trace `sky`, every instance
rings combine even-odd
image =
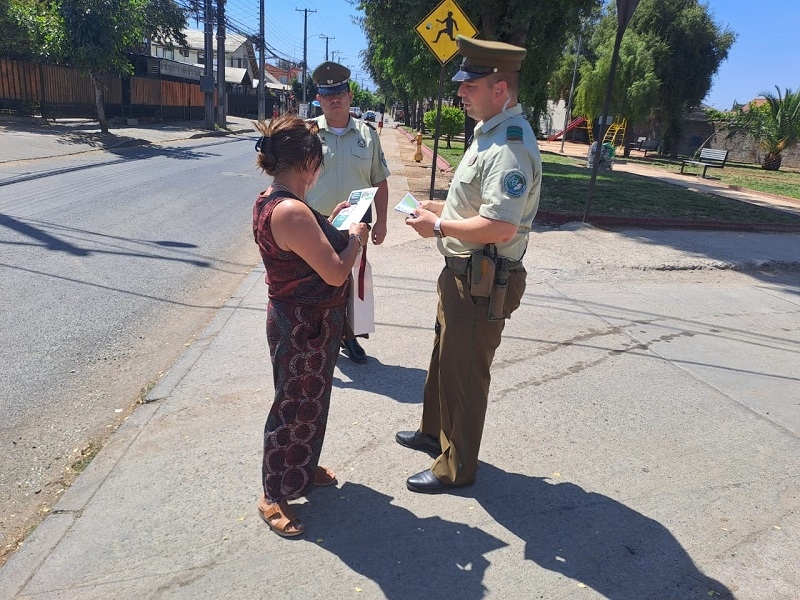
[[[800,41],[797,36],[800,31],[800,2],[796,0],[770,0],[759,2],[751,0],[708,0],[708,5],[714,21],[719,25],[726,26],[738,34],[736,40],[713,80],[711,91],[703,102],[721,110],[730,109],[735,101],[744,104],[766,91],[774,93],[776,84],[783,92],[787,87],[795,91],[800,90]]]
[[[797,91],[800,87],[800,0],[770,0],[759,2],[751,0],[705,0],[717,25],[730,28],[737,34],[737,39],[713,80],[712,87],[704,102],[718,109],[730,109],[734,102],[745,103],[766,91],[775,92],[775,85]],[[337,62],[350,66],[355,81],[374,92],[375,86],[362,64],[360,54],[366,47],[365,35],[350,17],[359,14],[347,0],[301,0],[295,2],[264,0],[266,42],[281,55],[301,62],[303,55],[304,9],[309,9],[307,29],[308,34],[307,61],[310,71],[325,60],[326,40],[319,36],[328,36],[328,58],[335,52]],[[227,15],[244,29],[256,33],[259,27],[259,0],[226,0]],[[389,15],[399,27],[402,23],[402,15]],[[433,9],[438,0],[428,0]]]
[[[349,67],[352,73],[351,78],[371,91],[375,91],[376,87],[363,67],[360,52],[366,49],[367,44],[365,36],[359,25],[353,23],[351,17],[360,13],[346,0],[264,0],[265,24],[265,35],[267,46],[273,48],[280,56],[300,62],[303,58],[304,9],[309,9],[307,23],[307,63],[310,71],[326,60],[326,41],[328,48],[328,58],[332,61],[335,52],[336,61]],[[226,0],[226,15],[246,31],[259,32],[259,0]],[[190,20],[190,27],[195,28],[194,21]],[[270,57],[267,53],[267,62],[273,62]],[[331,38],[327,40],[320,36]]]

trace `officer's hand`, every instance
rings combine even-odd
[[[411,226],[421,237],[426,238],[434,237],[433,225],[438,217],[434,212],[420,208],[415,209],[414,215],[407,217],[405,221],[407,225]]]
[[[382,244],[386,237],[387,232],[387,228],[386,223],[379,220],[374,225],[372,229],[372,240],[373,244],[378,245]]]
[[[429,211],[433,212],[439,216],[441,216],[442,211],[444,204],[443,202],[430,200],[424,200],[419,203],[422,208]]]

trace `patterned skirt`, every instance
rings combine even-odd
[[[338,356],[346,307],[320,308],[270,301],[267,310],[267,335],[273,371],[275,397],[265,425],[262,475],[264,492],[267,500],[272,503],[301,497],[310,493],[325,434],[335,365]]]

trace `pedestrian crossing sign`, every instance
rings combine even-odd
[[[478,34],[477,30],[454,0],[444,0],[418,24],[415,30],[441,63],[444,66],[458,51],[455,37],[459,34],[465,37],[473,38]]]

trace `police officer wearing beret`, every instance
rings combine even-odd
[[[347,200],[351,191],[371,187],[378,187],[374,202],[376,217],[371,234],[372,243],[379,245],[385,240],[387,228],[388,185],[387,179],[390,174],[377,133],[374,128],[360,120],[353,119],[349,113],[353,97],[349,84],[351,72],[346,66],[326,60],[311,73],[318,90],[317,98],[324,114],[315,119],[323,145],[324,157],[323,169],[315,186],[307,192],[306,203],[324,215],[330,215],[339,203]],[[355,363],[365,363],[368,357],[347,325],[341,345],[348,357]],[[363,220],[369,224],[372,220],[371,208]]]
[[[457,42],[463,61],[453,80],[460,83],[458,90],[467,114],[477,120],[474,137],[456,171],[445,202],[426,201],[406,222],[422,237],[436,237],[439,251],[444,255],[445,265],[438,279],[438,303],[434,345],[424,389],[423,411],[419,430],[398,432],[395,439],[403,446],[427,452],[436,457],[430,468],[408,478],[407,487],[414,492],[437,493],[474,483],[478,467],[478,457],[488,400],[491,364],[504,327],[505,321],[519,305],[526,286],[526,271],[521,264],[531,226],[538,207],[542,171],[537,142],[517,100],[521,65],[526,49],[508,44],[457,36]]]

